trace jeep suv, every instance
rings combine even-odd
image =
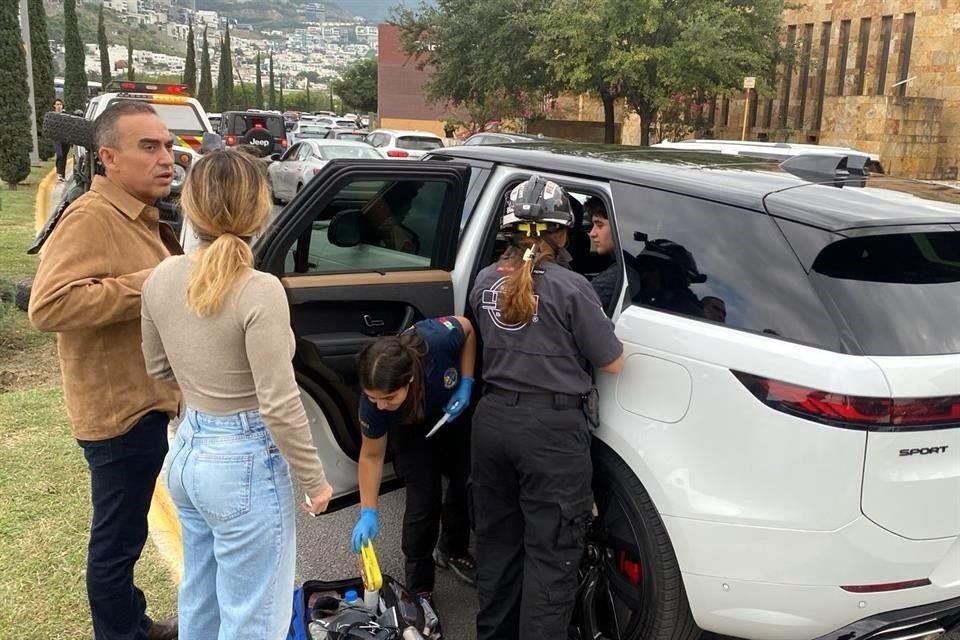
[[[286,150],[288,143],[283,116],[279,113],[275,113],[259,111],[229,111],[222,114],[220,130],[220,134],[228,148],[242,144],[250,145],[259,150],[260,156],[265,157],[277,153],[281,153]]]
[[[620,287],[606,309],[625,347],[625,369],[617,376],[597,372],[601,422],[593,441],[595,513],[583,559],[574,638],[693,640],[705,631],[758,640],[935,638],[960,622],[960,253],[960,190],[867,174],[855,159],[829,153],[777,163],[711,154],[620,146],[517,144],[439,148],[420,162],[330,161],[281,212],[254,248],[258,268],[277,275],[287,292],[297,347],[294,365],[314,437],[335,493],[331,511],[357,503],[356,463],[360,447],[355,356],[370,340],[402,331],[421,318],[466,313],[465,300],[477,273],[506,247],[498,230],[508,191],[534,173],[559,183],[570,193],[577,223],[568,243],[578,271],[593,276],[582,203],[591,196],[604,202],[616,240]],[[639,269],[639,278],[627,278],[626,258]]]

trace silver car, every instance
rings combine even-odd
[[[366,143],[347,140],[323,139],[307,139],[295,144],[281,156],[274,156],[273,161],[267,169],[273,198],[275,203],[289,202],[302,188],[330,160],[338,158],[363,159],[380,159],[378,152]]]

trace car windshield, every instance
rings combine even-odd
[[[425,151],[437,149],[443,146],[442,141],[438,138],[423,136],[400,136],[397,141],[397,148],[413,150],[421,150]]]
[[[356,126],[356,121],[351,119],[338,119],[335,121],[337,126],[345,128],[350,128]]]
[[[814,263],[812,276],[814,284],[831,301],[866,355],[927,355],[960,353],[960,335],[955,328],[960,313],[960,230],[873,235],[843,239],[829,245],[820,252]]]
[[[359,159],[379,159],[382,157],[373,147],[361,146],[347,146],[331,145],[319,147],[320,152],[323,158],[328,160],[340,158]]]
[[[174,132],[202,135],[205,130],[200,115],[191,103],[171,104],[151,102],[151,106],[155,109],[158,115],[163,121],[167,128]]]

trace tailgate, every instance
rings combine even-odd
[[[862,495],[862,512],[880,526],[910,539],[927,539],[960,536],[960,355],[917,357],[872,357],[887,377],[895,403],[895,415],[899,407],[906,424],[868,433]]]

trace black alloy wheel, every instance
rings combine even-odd
[[[595,440],[593,447],[595,516],[588,529],[586,549],[581,567],[574,622],[576,628],[570,634],[574,640],[695,640],[703,634],[693,621],[675,556],[664,526],[647,492],[623,460],[605,445]]]

